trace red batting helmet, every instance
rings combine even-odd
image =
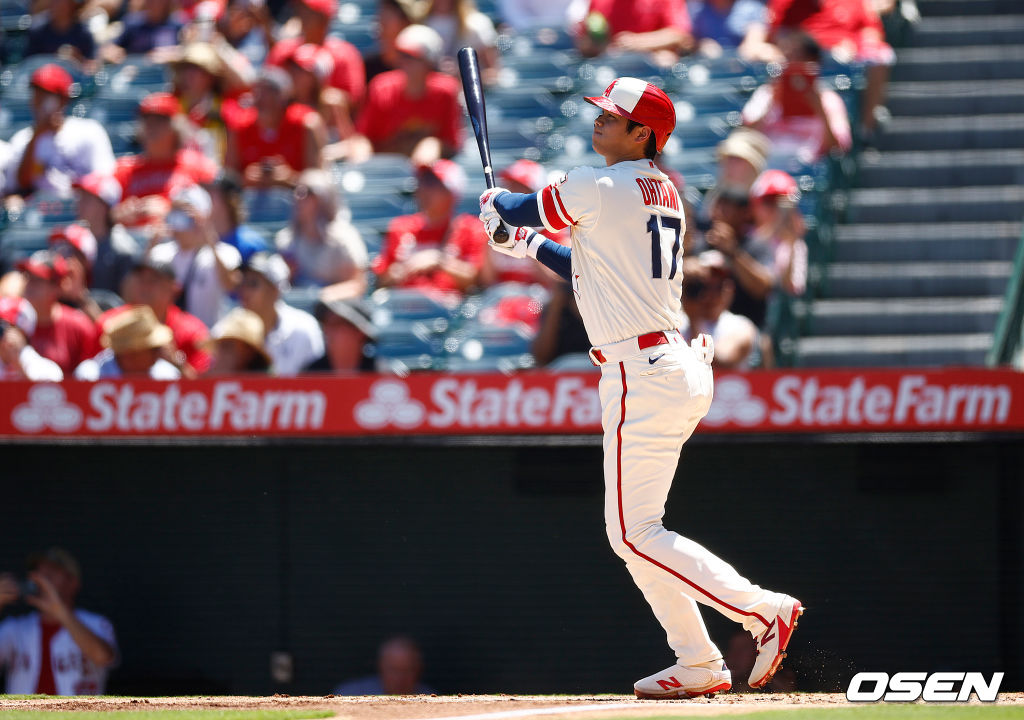
[[[656,139],[656,145],[658,152],[662,150],[669,136],[675,128],[676,120],[674,104],[664,91],[652,84],[638,78],[622,77],[613,81],[604,92],[603,96],[593,97],[584,97],[586,101],[602,109],[646,126],[650,127]]]

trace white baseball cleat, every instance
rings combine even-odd
[[[760,688],[766,685],[780,668],[783,660],[786,656],[785,650],[804,610],[799,600],[787,596],[780,608],[776,617],[771,621],[766,629],[755,638],[757,654],[748,683],[753,688]]]
[[[634,685],[636,698],[647,699],[660,699],[693,698],[701,696],[713,697],[715,693],[728,691],[732,687],[731,674],[723,661],[719,660],[695,666],[686,666],[674,665],[660,672],[638,681]]]

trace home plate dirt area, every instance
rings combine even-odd
[[[283,709],[315,711],[321,718],[327,710],[336,718],[348,720],[446,720],[453,717],[462,720],[509,720],[534,717],[609,718],[665,716],[693,717],[740,714],[768,710],[785,710],[805,708],[851,707],[842,693],[768,693],[764,694],[722,694],[710,699],[640,701],[625,695],[537,696],[487,695],[380,697],[347,697],[321,696],[125,698],[105,697],[62,697],[17,699],[0,697],[0,714],[7,709],[98,712],[175,709]],[[1001,693],[998,705],[1016,705],[1024,711],[1024,693]]]

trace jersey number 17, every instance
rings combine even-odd
[[[652,240],[651,252],[652,264],[652,278],[657,279],[664,279],[664,256],[663,237],[668,236],[672,241],[670,270],[667,279],[674,279],[680,266],[682,222],[681,218],[663,217],[656,214],[651,214],[646,226]],[[666,232],[666,228],[672,231],[671,233]]]

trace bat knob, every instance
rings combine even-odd
[[[509,239],[509,232],[505,225],[501,224],[494,232],[492,236],[493,241],[497,244],[506,244]]]

